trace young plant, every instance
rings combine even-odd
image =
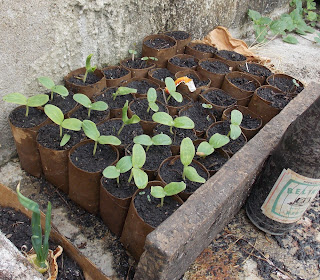
[[[142,57],[141,60],[145,61],[149,60],[158,61],[158,58],[154,57],[149,57],[145,56],[147,57]]]
[[[50,99],[53,100],[53,93],[57,93],[63,97],[65,97],[69,95],[68,89],[61,85],[55,85],[53,81],[53,80],[48,77],[39,77],[38,80],[42,85],[51,91],[51,95]]]
[[[186,189],[186,184],[183,182],[172,182],[168,184],[164,187],[164,188],[160,186],[151,186],[151,195],[156,198],[160,198],[161,200],[160,206],[162,207],[164,202],[164,198],[167,196],[172,196],[177,194],[181,192]]]
[[[182,140],[180,148],[180,158],[181,162],[183,165],[183,172],[182,176],[183,180],[188,179],[191,181],[201,183],[205,183],[206,180],[198,174],[195,168],[189,165],[191,164],[195,154],[195,148],[192,141],[189,137],[187,137]]]
[[[66,134],[62,137],[63,132],[62,129],[63,128],[70,130],[76,131],[80,131],[82,126],[82,122],[76,118],[72,118],[64,119],[64,115],[62,111],[56,106],[54,105],[48,104],[44,107],[44,111],[47,116],[55,123],[59,125],[61,141],[60,144],[61,147],[65,145],[70,139],[71,136],[68,134]]]
[[[20,181],[16,189],[19,201],[23,206],[32,212],[31,226],[32,228],[32,235],[31,240],[33,248],[36,253],[35,255],[29,255],[27,258],[36,269],[38,271],[41,273],[45,273],[48,269],[49,265],[46,259],[47,259],[49,248],[49,237],[51,229],[51,204],[49,201],[48,203],[45,221],[45,225],[44,238],[42,242],[41,218],[39,206],[37,203],[24,196],[20,192]]]
[[[229,137],[233,140],[237,139],[241,134],[241,130],[240,126],[243,117],[241,112],[237,110],[233,110],[231,113],[231,119],[230,130],[227,135],[222,135],[218,133],[216,133],[212,136],[211,137],[208,142],[205,141],[200,143],[197,150],[197,155],[202,156],[200,157],[205,157],[213,153],[215,149],[220,148],[225,145],[229,143],[230,141]]]
[[[180,117],[176,117],[174,120],[168,113],[162,112],[157,112],[152,115],[152,120],[158,123],[169,126],[170,128],[170,132],[173,134],[172,128],[174,127],[178,128],[189,129],[193,129],[195,125],[194,124],[194,123],[190,118],[185,116]]]
[[[132,179],[133,176],[135,184],[139,189],[143,189],[147,186],[148,180],[148,175],[141,169],[143,166],[146,160],[146,154],[143,148],[140,144],[134,144],[134,145],[132,149],[132,157],[131,155],[132,166],[131,173],[128,181],[129,183]]]
[[[117,96],[128,95],[126,94],[136,93],[137,91],[137,89],[130,88],[126,87],[119,87],[116,92],[112,93],[113,100],[115,100]]]
[[[126,125],[138,123],[140,120],[140,118],[136,115],[134,115],[130,118],[129,119],[127,113],[128,109],[128,99],[122,109],[122,121],[123,123],[119,130],[117,134],[120,135],[120,134],[124,127]]]
[[[95,141],[93,152],[93,156],[94,155],[96,154],[97,144],[108,144],[117,146],[121,144],[121,142],[117,137],[109,135],[108,136],[102,135],[100,135],[100,133],[97,128],[95,123],[89,120],[84,120],[82,123],[82,128],[86,136],[94,141]]]
[[[142,145],[147,146],[146,151],[147,152],[152,145],[171,145],[172,141],[170,137],[168,135],[164,134],[161,133],[161,134],[156,135],[151,138],[149,135],[142,134],[142,135],[135,136],[133,140],[135,144],[139,144]]]
[[[25,116],[28,117],[29,111],[29,107],[37,107],[42,106],[48,102],[50,100],[49,99],[48,95],[44,94],[39,94],[28,98],[21,94],[22,93],[12,93],[8,94],[3,97],[3,100],[7,102],[26,106],[26,111]]]
[[[86,95],[79,93],[73,95],[73,99],[80,104],[85,107],[88,108],[88,116],[90,119],[91,110],[102,111],[104,111],[108,109],[108,104],[102,101],[98,101],[93,103]]]
[[[177,102],[181,103],[183,99],[182,95],[178,92],[176,92],[176,85],[174,80],[170,77],[166,77],[165,79],[165,83],[166,87],[165,89],[169,95],[167,99],[166,100],[167,103],[172,96]]]
[[[148,108],[147,110],[148,114],[151,108],[154,112],[157,112],[159,109],[158,105],[156,104],[157,96],[156,90],[153,88],[149,88],[148,93],[147,91]]]
[[[134,61],[135,57],[135,56],[137,53],[138,52],[133,49],[130,49],[129,52],[131,55],[131,60]]]
[[[128,171],[132,169],[132,157],[130,156],[124,156],[117,162],[116,166],[109,166],[105,168],[103,172],[103,176],[110,179],[117,179],[117,183],[119,186],[119,178],[122,173],[126,173]]]
[[[94,54],[90,54],[86,59],[86,64],[85,66],[86,70],[85,74],[83,78],[83,83],[85,83],[87,78],[88,73],[92,73],[96,70],[97,66],[93,66],[92,68],[91,63],[91,59],[93,55]]]

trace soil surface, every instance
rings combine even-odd
[[[42,123],[46,120],[47,120],[47,116],[45,114],[42,110],[31,107],[29,107],[29,112],[27,117],[25,116],[26,110],[26,106],[21,106],[23,107],[18,107],[13,110],[9,115],[9,119],[12,124],[17,127],[22,128],[31,128],[36,126]]]
[[[224,58],[224,59],[234,61],[245,61],[246,59],[246,57],[245,56],[233,51],[223,50],[221,50],[217,52],[217,55]]]
[[[139,123],[127,125],[126,124],[119,136],[117,133],[122,125],[122,120],[120,119],[111,119],[97,126],[97,127],[101,134],[102,135],[113,135],[117,137],[121,140],[121,145],[128,145],[132,143],[134,137],[143,134],[143,130],[140,124]]]
[[[195,124],[195,130],[200,131],[205,131],[211,124],[215,122],[215,120],[212,116],[214,112],[210,109],[203,108],[202,105],[203,103],[196,101],[198,102],[195,102],[189,107],[180,111],[180,116],[186,116],[193,120]]]
[[[51,104],[56,106],[61,109],[61,111],[65,114],[72,110],[77,104],[77,103],[73,98],[73,94],[70,90],[69,93],[69,95],[65,97],[63,97],[60,95],[56,93],[53,93],[53,100],[50,100],[51,92],[47,93],[49,96],[49,100],[47,104]]]
[[[102,70],[106,79],[117,79],[122,77],[130,73],[130,71],[120,66],[119,67],[111,68]]]
[[[125,86],[127,87],[137,89],[137,93],[140,94],[147,94],[149,88],[154,88],[156,89],[160,86],[155,83],[151,81],[145,80],[135,80],[130,82]]]
[[[127,198],[132,196],[137,189],[137,188],[134,183],[134,182],[133,178],[129,184],[128,180],[131,174],[131,170],[127,172],[120,174],[119,181],[119,186],[116,179],[110,179],[103,177],[101,181],[104,188],[114,196],[120,198]]]
[[[174,107],[180,108],[178,107],[183,107],[188,104],[191,103],[191,100],[185,96],[181,95],[183,96],[182,102],[180,102],[176,101],[173,97],[170,97],[169,101],[167,101],[167,105]],[[168,96],[167,93],[166,95]]]
[[[147,98],[144,98],[140,99],[135,99],[133,103],[130,104],[130,108],[133,112],[133,113],[138,115],[142,120],[149,121],[153,121],[152,118],[152,114],[153,116],[154,112],[151,108],[148,113],[147,111],[148,107],[148,102]],[[159,108],[158,112],[167,112],[167,111],[166,107],[162,104],[158,102],[156,102]]]
[[[204,86],[209,86],[207,85],[211,82],[210,81],[209,79],[205,80],[201,80],[195,75],[191,73],[190,73],[186,75],[188,78],[192,79],[194,83],[196,88],[198,88]]]
[[[165,35],[169,36],[177,40],[184,40],[190,37],[190,34],[188,32],[182,31],[173,31],[169,32],[165,32]]]
[[[38,132],[37,138],[37,142],[43,146],[47,148],[53,149],[56,150],[68,150],[85,138],[84,132],[80,131],[75,131],[63,129],[63,135],[68,134],[71,136],[70,140],[62,147],[61,148],[60,144],[62,137],[60,137],[60,130],[58,125],[50,124],[52,125],[46,125],[41,127]]]
[[[101,78],[100,78],[93,73],[88,73],[86,80],[86,81],[84,84],[82,79],[84,75],[70,77],[69,82],[74,84],[82,86],[86,86],[89,85],[94,84],[101,80]]]
[[[208,61],[202,61],[200,64],[201,67],[206,70],[212,73],[221,74],[225,74],[230,72],[229,66],[226,64],[220,61],[212,61],[214,62]]]
[[[154,49],[166,49],[174,46],[175,44],[175,42],[171,41],[161,38],[156,38],[154,39],[147,40],[143,43],[147,46]]]
[[[183,58],[175,56],[169,59],[169,62],[175,65],[180,67],[189,68],[196,67],[198,64],[195,59],[196,58],[190,57],[192,58]]]
[[[101,111],[91,110],[90,114],[90,118],[88,115],[88,108],[82,106],[78,109],[73,113],[72,113],[70,117],[72,118],[76,118],[82,121],[85,120],[90,120],[95,123],[97,124],[98,123],[105,119],[108,115],[109,111],[109,107],[107,110],[103,111]]]
[[[214,47],[210,45],[202,44],[197,44],[191,47],[196,50],[201,52],[210,53],[214,54],[217,53],[218,50]]]
[[[238,67],[243,71],[248,73],[254,75],[267,78],[273,74],[272,71],[261,65],[257,64],[249,63],[247,63]]]
[[[229,95],[224,91],[221,89],[213,89],[203,94],[203,97],[207,99],[210,103],[220,106],[227,107],[232,105],[236,103],[237,101],[236,99]]]
[[[180,204],[171,197],[165,197],[164,202],[162,208],[160,205],[160,199],[153,197],[150,193],[151,189],[147,188],[141,192],[135,197],[134,201],[134,205],[139,215],[143,220],[154,228],[161,224],[165,220],[174,212],[179,208]]]
[[[161,167],[159,171],[162,178],[167,184],[171,182],[179,182],[183,181],[183,178],[182,179],[183,166],[180,160],[180,157],[175,157],[170,160],[164,163]],[[189,193],[193,192],[199,188],[202,184],[200,183],[193,182],[189,180],[187,178],[184,181],[186,184],[186,188],[184,192],[188,192]],[[189,165],[195,168],[200,176],[207,180],[208,178],[207,174],[204,169],[203,169],[197,164],[193,162]]]
[[[248,79],[244,77],[236,77],[238,78],[234,78],[230,79],[230,82],[237,87],[243,90],[250,91],[254,92],[257,88],[257,84],[256,86],[255,82],[251,81]]]
[[[113,99],[112,94],[115,93],[118,88],[117,87],[113,87],[111,88],[107,88],[102,91],[102,94],[95,96],[94,100],[97,101],[103,101],[107,103],[109,107],[109,109],[116,109],[123,108],[123,107],[127,100],[128,100],[129,104],[134,98],[134,96],[132,94],[122,95],[117,96],[115,100]]]
[[[18,212],[12,208],[5,208],[0,206],[0,229],[6,236],[17,248],[20,251],[23,245],[27,246],[27,252],[32,248],[31,238],[32,234],[31,225],[31,220],[21,212]],[[64,279],[69,280],[80,280],[85,279],[81,269],[75,261],[73,260],[63,251],[61,256],[57,258],[57,262],[59,269],[57,279],[60,280]],[[58,245],[49,240],[49,248],[53,251]]]
[[[277,93],[272,90],[273,89],[267,88],[260,88],[257,90],[257,94],[262,98],[266,100],[271,102],[270,106],[277,108],[281,110],[288,104],[295,95],[290,96],[281,93]]]
[[[229,158],[224,156],[224,155],[216,150],[211,155],[207,156],[204,158],[197,156],[194,158],[206,167],[208,171],[212,173],[217,171],[227,162]]]
[[[243,115],[243,119],[241,123],[241,127],[243,127],[249,129],[255,129],[259,127],[262,123],[261,119],[255,118],[249,115]]]
[[[294,84],[293,79],[285,77],[277,76],[276,77],[270,78],[268,81],[269,84],[276,87],[285,93],[296,94],[300,93],[304,88],[304,87],[299,85],[299,87],[298,87]],[[297,80],[296,82],[298,83]]]
[[[70,158],[73,164],[77,167],[83,170],[90,172],[99,172],[103,171],[106,167],[110,165],[117,159],[117,155],[113,148],[109,145],[105,145],[97,144],[96,155],[93,155],[94,143],[92,142],[81,146],[77,148],[70,154]]]
[[[143,60],[140,59],[142,58],[135,58],[135,60],[129,59],[127,61],[123,61],[122,64],[123,65],[128,68],[135,69],[144,69],[149,67],[153,65],[147,61]]]
[[[152,76],[153,78],[161,81],[164,82],[166,77],[171,77],[174,81],[175,79],[174,73],[173,75],[167,68],[159,68],[154,71],[153,70]]]
[[[173,135],[170,131],[170,127],[165,125],[157,125],[155,129],[154,130],[154,135],[162,133],[167,134],[172,140],[172,145],[179,146],[180,146],[181,142],[185,137],[189,137],[192,141],[196,140],[197,138],[193,129],[187,129],[177,128],[173,127]]]

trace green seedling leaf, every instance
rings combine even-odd
[[[172,141],[172,140],[168,135],[161,133],[162,134],[158,134],[152,137],[152,141],[153,145],[171,145]]]
[[[129,119],[127,115],[128,107],[128,100],[127,100],[123,108],[122,109],[122,120],[124,124],[134,124],[139,122],[140,120],[140,118],[136,115],[134,115],[130,118]]]
[[[100,138],[100,133],[97,128],[95,123],[89,120],[84,120],[82,123],[82,128],[86,136],[91,139],[95,141],[98,141],[99,136]]]
[[[218,134],[220,133],[216,133],[210,138],[209,142],[211,146],[215,149],[220,148],[225,145],[229,143],[230,142],[229,137],[228,137],[224,135]],[[240,132],[241,134],[241,129]]]
[[[237,110],[233,110],[231,113],[231,123],[235,125],[240,125],[242,121],[243,117],[242,113],[241,112]]]
[[[173,122],[174,122],[174,123],[173,127],[174,126],[178,128],[189,129],[193,129],[195,125],[194,126],[194,122],[188,117],[184,116],[181,117],[179,117],[175,118]]]
[[[293,35],[289,35],[283,38],[284,43],[285,42],[292,44],[298,44],[299,42]],[[304,35],[303,33],[302,35]]]
[[[147,111],[148,112],[149,112],[149,108],[150,108],[155,112],[157,112],[159,109],[158,105],[156,103],[157,97],[156,90],[153,88],[149,88],[148,92],[147,93],[147,98],[149,107]]]
[[[150,136],[146,135],[142,134],[144,135],[135,136],[133,140],[135,144],[138,144],[147,146],[151,146],[153,143],[153,142]]]
[[[121,173],[125,173],[131,169],[132,167],[132,157],[130,156],[126,156],[122,157],[117,163],[116,166],[118,170],[120,170]]]
[[[40,212],[39,205],[35,202],[28,198],[24,196],[20,193],[20,181],[17,186],[16,190],[18,197],[20,203],[26,208],[34,213],[40,214]]]
[[[197,153],[196,153],[197,155],[202,157],[207,156],[213,153],[214,152],[214,148],[207,142],[201,142],[198,147],[197,149]]]
[[[204,178],[199,175],[194,167],[190,166],[186,166],[185,165],[183,174],[184,172],[185,177],[191,181],[199,183],[204,183],[207,181]]]
[[[170,94],[177,102],[181,103],[183,100],[183,98],[181,94],[175,91],[174,92],[170,92]]]
[[[143,148],[140,144],[134,144],[132,151],[132,164],[133,168],[142,168],[143,164],[144,165],[146,158],[145,150]]]
[[[68,88],[63,87],[65,86],[59,85],[57,85],[53,87],[52,90],[53,92],[57,93],[62,96],[65,97],[69,95],[69,93],[67,89]]]
[[[70,119],[65,119],[61,124],[62,127],[66,129],[76,131],[80,131],[82,127],[82,122],[79,120],[75,118],[68,118]]]
[[[61,125],[64,120],[64,115],[62,111],[56,106],[54,105],[48,104],[44,107],[44,111],[47,116],[55,123],[58,125]]]
[[[93,72],[95,71],[97,67],[95,66],[91,67],[91,59],[93,55],[94,54],[90,54],[86,59],[86,66],[85,66],[88,72]]]
[[[51,79],[48,77],[39,77],[38,80],[42,85],[48,89],[52,90],[52,89],[55,85],[55,84],[52,79]]]
[[[164,187],[164,189],[166,196],[172,196],[177,194],[181,192],[186,189],[186,184],[183,182],[172,182],[168,184]]]
[[[170,126],[174,126],[175,122],[174,124],[173,118],[167,113],[163,112],[157,112],[152,115],[152,120],[155,122],[165,125]]]
[[[192,141],[189,137],[182,139],[182,141],[180,147],[180,155],[181,163],[185,166],[186,166],[190,165],[194,157],[195,153],[195,148]]]
[[[173,92],[177,91],[176,90],[176,86],[174,80],[170,77],[166,77],[165,79],[165,83],[166,87],[170,93]]]
[[[87,108],[89,108],[91,104],[91,101],[86,95],[79,93],[75,94],[74,93],[73,98],[74,100],[83,106]]]
[[[202,104],[202,107],[207,109],[211,109],[214,107],[210,104]]]
[[[249,9],[248,14],[249,17],[254,21],[256,21],[260,19],[261,18],[261,14],[259,12]]]
[[[60,147],[62,147],[66,144],[67,144],[71,137],[69,134],[65,134],[62,138],[60,142]]]
[[[93,103],[91,107],[92,110],[100,111],[104,111],[108,109],[108,107],[107,103],[106,103],[102,101],[98,101],[94,103]]]
[[[166,196],[166,192],[165,192],[163,187],[159,186],[151,186],[151,191],[150,193],[153,197],[158,198],[164,198]]]
[[[98,143],[101,144],[107,144],[117,146],[121,144],[121,142],[117,137],[109,135],[110,136],[105,136],[103,135],[98,138]]]
[[[40,94],[33,96],[29,98],[28,97],[27,103],[26,105],[30,107],[37,107],[42,106],[48,102],[49,100],[49,96],[45,94]]]
[[[27,103],[27,97],[26,97],[20,93],[16,92],[17,93],[10,93],[4,96],[3,99],[5,101],[11,103],[22,105],[26,105]]]
[[[57,93],[60,95],[65,97],[69,95],[68,89],[61,85],[55,85],[53,81],[53,80],[48,77],[39,77],[38,80],[43,86],[50,90],[51,90],[51,99],[53,99],[53,92]]]
[[[113,99],[115,100],[117,96],[119,96],[135,93],[137,92],[137,89],[125,87],[119,87],[115,93],[112,93]]]
[[[133,166],[132,171],[132,172],[135,184],[139,189],[143,189],[147,186],[148,182],[148,175],[142,170],[138,168],[134,168]]]
[[[130,49],[129,52],[131,54],[137,54],[137,51]]]
[[[103,171],[103,176],[110,179],[114,179],[119,177],[120,175],[120,170],[115,166],[110,166],[106,167]]]
[[[237,125],[231,124],[230,127],[230,138],[233,140],[237,139],[241,134],[241,128]]]

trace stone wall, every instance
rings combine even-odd
[[[265,13],[278,12],[288,9],[288,0],[204,0],[200,1],[192,0],[119,0],[115,1],[107,0],[74,0],[38,1],[34,0],[26,1],[19,0],[15,1],[3,0],[0,3],[0,16],[1,20],[0,31],[1,38],[0,47],[1,60],[0,75],[0,97],[11,92],[20,92],[27,95],[38,93],[44,90],[37,83],[36,78],[40,76],[49,76],[57,83],[62,82],[62,78],[70,71],[84,65],[85,57],[91,53],[95,54],[92,61],[99,66],[113,65],[127,56],[127,52],[136,42],[138,51],[141,47],[140,43],[146,35],[167,30],[186,30],[193,34],[194,39],[203,37],[217,25],[222,25],[234,30],[235,37],[240,37],[248,21],[247,12],[249,8]],[[14,106],[0,101],[0,166],[10,158],[15,152],[14,146],[7,119],[8,114]]]

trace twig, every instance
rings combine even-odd
[[[71,211],[71,208],[67,201],[64,199],[58,190],[59,189],[55,189],[55,191],[65,203],[68,207]]]

